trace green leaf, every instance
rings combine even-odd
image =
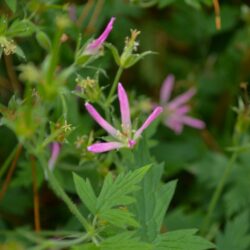
[[[89,243],[85,244],[81,244],[76,246],[74,246],[69,249],[74,250],[100,250],[100,247],[95,245],[94,243]]]
[[[78,55],[76,58],[75,63],[78,65],[83,65],[88,62],[88,60],[92,57],[90,55],[82,54],[83,55]]]
[[[97,213],[98,217],[109,222],[109,223],[119,227],[124,227],[128,225],[134,227],[138,227],[139,225],[135,219],[133,214],[125,208],[122,211],[119,207],[128,205],[136,201],[130,195],[131,193],[137,191],[139,188],[139,183],[142,179],[148,170],[150,166],[149,165],[138,169],[132,172],[124,173],[120,174],[114,181],[111,174],[108,174],[105,180],[101,191],[99,196],[97,200]]]
[[[236,217],[231,221],[228,221],[226,225],[224,233],[219,233],[216,239],[217,249],[220,250],[236,250],[234,249],[241,250],[248,250],[250,247],[250,240],[249,223],[249,218],[248,213],[245,212]]]
[[[6,3],[13,13],[17,12],[16,11],[17,4],[17,0],[5,0]]]
[[[176,185],[176,181],[171,182],[166,184],[165,185],[161,184],[161,176],[163,169],[163,164],[154,164],[143,180],[142,185],[140,191],[136,193],[136,201],[135,205],[132,210],[136,215],[136,217],[141,226],[139,229],[140,236],[145,240],[152,241],[157,237],[157,235],[160,231],[161,226],[163,222],[164,217],[168,207],[173,196]]]
[[[162,225],[165,214],[168,209],[169,206],[174,194],[176,188],[177,182],[178,181],[172,181],[167,183],[160,188],[156,194],[156,205],[154,213],[154,215],[157,225],[157,230],[160,231],[161,225]]]
[[[74,172],[73,176],[74,182],[76,189],[77,193],[81,200],[86,206],[92,214],[95,214],[97,201],[97,198],[91,185],[88,179],[86,181],[82,178],[76,174]]]
[[[32,35],[34,32],[36,28],[34,24],[27,19],[22,19],[24,20],[15,20],[11,25],[7,31],[6,34],[6,36],[11,37],[26,37]]]
[[[136,200],[136,203],[131,205],[130,210],[135,214],[137,219],[141,226],[138,230],[138,232],[141,238],[146,241],[153,242],[159,233],[163,222],[164,217],[171,200],[173,196],[176,185],[176,181],[173,181],[166,184],[161,183],[161,178],[163,171],[163,164],[158,164],[154,163],[151,169],[147,173],[143,179],[141,183],[141,188],[134,196]],[[137,161],[139,160],[139,164],[145,164],[153,161],[150,158],[146,140],[145,139],[141,141],[138,147],[134,152],[134,163],[130,163],[130,166],[137,167],[138,165]]]
[[[159,8],[163,8],[169,5],[174,2],[176,1],[174,0],[159,0],[158,2],[158,6]]]
[[[15,54],[21,59],[26,60],[26,57],[21,47],[17,45],[15,50]]]
[[[105,43],[105,46],[110,50],[117,65],[120,66],[120,56],[118,51],[117,48],[110,43]]]
[[[97,210],[100,212],[115,206],[126,205],[130,204],[135,200],[128,196],[128,195],[135,191],[139,189],[138,185],[148,170],[150,166],[148,165],[131,172],[129,172],[126,174],[122,173],[113,181],[112,175],[110,174],[109,173],[105,179],[102,189],[99,196],[97,200]]]
[[[121,228],[125,226],[139,227],[139,226],[138,222],[134,219],[134,215],[131,213],[130,213],[122,208],[118,209],[110,209],[105,211],[100,214],[101,218],[109,222],[109,223]]]
[[[224,198],[225,206],[226,210],[225,211],[228,218],[233,217],[231,216],[242,212],[249,208],[250,204],[249,187],[250,167],[249,162],[250,158],[249,156],[249,152],[244,152],[243,154],[242,152],[238,158],[238,162],[234,164],[236,165],[231,176],[231,177],[228,181],[228,188],[227,188],[223,198]]]
[[[132,232],[125,232],[127,233],[122,233],[109,238],[103,241],[103,242],[101,245],[101,250],[151,250],[153,249],[152,245],[142,242],[137,238],[135,238]]]
[[[49,38],[45,32],[40,31],[36,33],[36,39],[40,46],[44,49],[48,51],[50,50],[52,46],[51,43],[50,39]]]
[[[198,231],[195,229],[189,229],[187,230],[179,230],[166,233],[158,236],[155,242],[155,250],[167,250],[165,249],[172,250],[203,250],[215,248],[215,245],[206,240],[199,236],[194,235]]]
[[[197,9],[200,9],[201,7],[201,5],[199,1],[197,0],[185,0],[186,3],[193,7]]]
[[[2,16],[0,18],[0,35],[3,35],[4,36],[8,26],[8,21],[6,17]]]
[[[123,64],[122,66],[125,68],[127,68],[131,67],[135,64],[140,60],[142,59],[146,56],[152,54],[156,54],[156,53],[151,51],[147,51],[145,52],[144,52],[140,54],[131,54]]]

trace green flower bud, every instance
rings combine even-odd
[[[41,31],[40,31],[36,33],[36,39],[40,46],[44,49],[48,51],[51,49],[51,42],[49,38],[46,33],[45,33]]]
[[[98,82],[96,79],[92,79],[88,77],[84,79],[80,79],[78,78],[76,79],[77,83],[77,88],[75,92],[77,95],[91,102],[95,102],[99,100],[101,95],[101,90],[99,86]]]

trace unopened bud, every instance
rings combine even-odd
[[[80,95],[84,98],[92,102],[95,102],[99,100],[101,93],[101,91],[97,80],[96,79],[92,79],[88,77],[84,79],[76,79],[77,83],[77,89]]]

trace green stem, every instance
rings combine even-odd
[[[201,234],[203,235],[207,232],[212,216],[222,192],[228,178],[231,172],[238,155],[238,152],[234,152],[231,157],[226,167],[218,185],[214,192],[209,204],[208,211],[208,212],[204,220],[201,230]]]
[[[37,150],[39,151],[45,147],[50,143],[66,129],[63,127],[60,128],[53,133],[48,136],[43,142],[40,146],[38,146]]]
[[[60,29],[58,29],[55,35],[53,44],[51,52],[51,57],[49,61],[48,72],[47,71],[46,82],[47,84],[51,84],[52,78],[53,80],[53,75],[55,71],[57,64],[59,55],[60,47],[60,39],[62,34],[62,30]]]
[[[107,106],[112,103],[112,98],[116,89],[120,78],[123,71],[123,69],[121,66],[119,67],[117,72],[113,83],[107,99],[106,104]]]
[[[40,161],[42,165],[42,166],[48,175],[48,179],[54,192],[65,202],[69,209],[72,213],[79,221],[83,226],[87,232],[93,232],[93,228],[92,227],[88,222],[82,215],[79,211],[77,207],[72,201],[69,197],[65,192],[58,181],[54,175],[48,168],[47,164],[44,160],[44,159],[38,156],[38,158]]]
[[[68,111],[66,102],[64,94],[60,94],[60,96],[62,104],[63,112],[63,116],[65,120],[67,119],[67,115]]]
[[[0,172],[0,178],[4,175],[7,170],[9,165],[14,157],[18,148],[18,144],[12,151],[1,167]]]

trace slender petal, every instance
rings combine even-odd
[[[114,21],[115,21],[115,17],[112,17],[109,22],[102,34],[96,39],[89,44],[86,49],[86,53],[89,54],[93,54],[97,53],[100,48],[107,38],[109,34],[112,30]]]
[[[118,131],[103,118],[96,110],[91,104],[87,103],[85,103],[85,106],[87,110],[94,120],[104,129],[111,135],[114,137],[116,137],[118,135],[119,131]]]
[[[181,105],[185,103],[192,98],[192,97],[196,92],[197,91],[193,88],[183,94],[175,98],[174,100],[169,103],[169,107],[170,109],[174,109]]]
[[[204,129],[205,127],[205,123],[201,120],[197,119],[187,116],[183,116],[181,119],[182,123],[198,129]]]
[[[154,110],[149,116],[143,124],[136,132],[134,137],[135,141],[147,127],[162,113],[163,109],[163,108],[159,106],[154,109]]]
[[[118,149],[124,147],[124,144],[117,142],[105,142],[101,143],[96,143],[87,147],[88,151],[95,153],[100,153],[110,151],[114,149]]]
[[[122,128],[124,132],[127,132],[131,130],[131,126],[130,111],[129,103],[127,94],[121,83],[119,83],[118,86],[118,96],[120,105],[120,109],[122,124]]]
[[[57,159],[60,152],[60,148],[61,148],[60,144],[57,142],[53,142],[51,148],[51,156],[49,160],[48,165],[49,169],[52,170],[54,169],[55,163]]]
[[[171,129],[177,134],[180,134],[182,132],[183,128],[183,124],[179,121],[177,119],[171,118],[167,118],[164,123],[165,123],[165,125],[169,127]]]
[[[168,75],[163,84],[160,91],[160,100],[161,104],[162,104],[166,103],[169,99],[173,89],[174,83],[174,79],[175,79],[173,75]]]
[[[190,111],[190,107],[186,105],[179,107],[175,110],[176,115],[183,115]]]

